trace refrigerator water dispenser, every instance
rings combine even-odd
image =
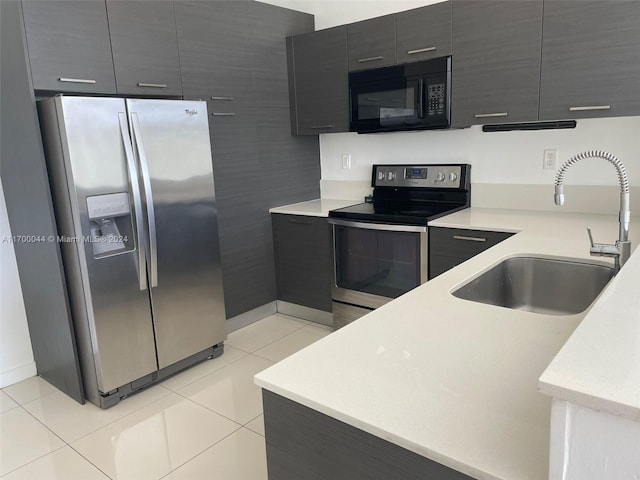
[[[131,212],[128,193],[123,192],[110,194],[87,197],[87,206],[90,223],[90,241],[93,247],[94,257],[98,258],[132,251],[135,247],[133,240]]]

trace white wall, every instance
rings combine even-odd
[[[472,178],[473,183],[530,184],[552,184],[555,175],[554,171],[542,169],[543,149],[558,148],[560,162],[585,149],[599,149],[609,151],[619,157],[627,168],[632,186],[640,186],[640,117],[579,120],[577,129],[528,132],[483,133],[479,126],[461,130],[362,135],[348,133],[320,135],[322,180],[368,181],[370,177],[371,165],[377,163],[422,162],[426,163],[453,162],[469,163],[473,165]],[[435,3],[440,0],[263,0],[269,3],[310,13],[315,15],[317,30]],[[567,177],[566,184],[587,185],[615,185],[617,180],[614,170],[599,159],[574,166]],[[342,170],[342,154],[352,154],[352,170]]]
[[[410,9],[439,2],[444,0],[260,0],[268,3],[313,14],[315,18],[315,26],[316,30],[327,28]]]
[[[0,183],[0,387],[4,387],[30,377],[36,374],[36,369],[27,324],[25,309],[21,290],[13,244],[7,240],[11,235],[3,191]]]
[[[542,169],[543,149],[559,149],[559,164],[575,154],[588,149],[604,150],[617,155],[625,165],[632,185],[640,185],[640,117],[615,118],[578,120],[576,129],[484,133],[479,126],[458,130],[413,132],[358,135],[354,133],[320,135],[322,180],[370,180],[372,163],[470,163],[472,167],[472,183],[553,184],[555,171]],[[587,185],[617,185],[616,171],[603,160],[589,159],[573,167],[566,177],[566,184]],[[352,154],[352,170],[342,170],[342,154]]]

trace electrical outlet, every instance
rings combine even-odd
[[[547,170],[548,169],[554,170],[558,168],[557,164],[558,160],[558,149],[545,149],[543,157],[543,169]]]
[[[351,168],[351,155],[349,154],[343,154],[342,157],[342,169],[350,170]]]

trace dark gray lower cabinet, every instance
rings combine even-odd
[[[332,247],[331,238],[331,230],[326,218],[318,217],[280,214],[272,214],[273,229],[276,265],[277,293],[278,299],[292,303],[324,311],[331,312]]]
[[[429,232],[429,279],[433,278],[497,244],[513,235],[512,233],[473,230],[435,227],[430,227]]]
[[[271,392],[263,389],[264,420],[268,473],[269,480],[460,480],[473,480],[471,477],[375,436]]]

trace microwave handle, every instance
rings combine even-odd
[[[424,86],[424,79],[420,78],[418,81],[418,93],[417,97],[418,101],[417,110],[417,116],[421,119],[425,117],[425,98],[426,94]]]

